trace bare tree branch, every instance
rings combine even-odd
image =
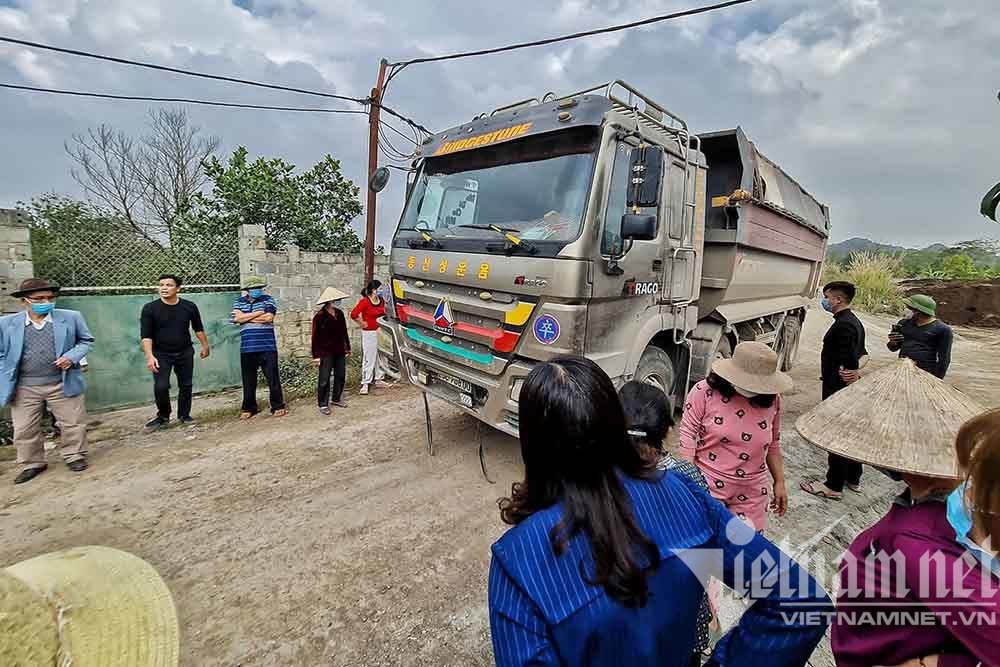
[[[158,243],[169,242],[178,219],[188,210],[192,197],[206,185],[207,179],[202,166],[204,161],[216,151],[220,144],[219,137],[202,135],[200,127],[190,125],[185,110],[178,108],[152,110],[149,115],[149,135],[137,139],[103,124],[84,133],[75,135],[65,145],[66,152],[77,165],[71,172],[73,177],[89,195],[115,212],[143,237]]]
[[[142,171],[146,178],[148,186],[143,202],[149,212],[170,234],[178,218],[188,209],[192,197],[203,188],[207,181],[202,165],[204,160],[214,153],[220,144],[220,139],[215,136],[202,136],[200,127],[189,124],[187,113],[182,108],[151,110],[149,122],[151,133],[142,139],[147,163]]]

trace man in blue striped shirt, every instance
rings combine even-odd
[[[267,282],[260,277],[250,276],[242,287],[247,294],[237,299],[233,306],[232,321],[240,327],[243,398],[240,420],[248,420],[259,412],[256,396],[258,369],[262,370],[268,383],[271,412],[274,416],[281,417],[287,414],[279,375],[274,320],[277,313],[277,301],[263,292]]]

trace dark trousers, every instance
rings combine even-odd
[[[266,352],[257,352],[241,353],[241,366],[243,390],[243,402],[240,410],[254,414],[259,413],[256,397],[258,369],[262,370],[268,384],[271,413],[285,408],[285,406],[278,368],[278,355],[276,351],[268,351]]]
[[[828,469],[825,484],[831,491],[842,492],[845,484],[860,485],[864,465],[860,463],[832,453],[828,457]],[[824,401],[847,385],[824,383],[822,397]]]
[[[321,358],[318,382],[318,406],[323,407],[328,406],[331,400],[336,403],[341,400],[346,378],[346,355],[339,355]],[[330,396],[331,372],[333,376],[333,390],[332,397]]]
[[[171,413],[170,390],[170,378],[172,372],[176,374],[179,392],[178,397],[177,413],[179,418],[190,417],[192,403],[194,358],[194,350],[192,346],[185,351],[173,353],[154,350],[154,355],[159,364],[159,371],[154,374],[154,395],[157,408],[157,415],[163,419],[169,419]]]

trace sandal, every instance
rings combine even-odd
[[[807,493],[814,496],[828,500],[841,501],[844,494],[834,492],[829,490],[824,486],[822,486],[818,489],[814,487],[812,482],[800,482],[800,488]]]
[[[858,485],[846,484],[847,488],[851,491],[855,493],[861,493],[861,487],[862,486]]]
[[[251,419],[254,415],[254,413],[245,411],[244,411],[240,413],[239,418],[241,421],[245,421]]]
[[[286,409],[280,409],[273,412],[273,417],[277,417],[278,418],[286,416],[288,414],[288,410]]]

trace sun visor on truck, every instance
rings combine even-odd
[[[420,147],[418,154],[425,159],[494,145],[567,128],[586,126],[600,126],[604,116],[612,107],[607,97],[588,95],[576,97],[507,111],[501,111],[428,137]]]

